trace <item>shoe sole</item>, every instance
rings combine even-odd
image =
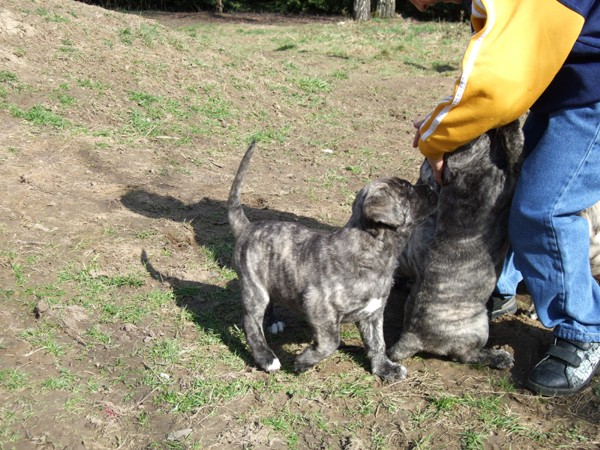
[[[517,312],[518,306],[516,299],[513,296],[508,302],[503,305],[501,309],[495,310],[491,312],[491,320],[494,320],[502,316],[507,315],[513,315]]]

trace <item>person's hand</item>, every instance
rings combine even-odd
[[[427,159],[432,169],[434,179],[438,185],[442,186],[442,177],[444,161],[443,162],[443,157],[439,158],[428,158]],[[418,144],[420,137],[420,128],[424,121],[425,120],[420,120],[413,123],[416,130],[415,135],[413,141],[413,148],[418,148]]]
[[[428,156],[427,160],[432,169],[434,179],[437,184],[441,186],[443,182],[442,179],[442,175],[444,166],[444,162],[443,157],[439,158],[429,158]]]
[[[418,144],[420,137],[420,128],[421,126],[424,122],[424,120],[421,120],[413,122],[413,126],[416,128],[415,135],[413,141],[413,145],[412,143],[413,148],[418,148]]]

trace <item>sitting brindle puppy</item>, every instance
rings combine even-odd
[[[406,369],[386,358],[383,334],[383,312],[392,284],[399,253],[413,228],[435,208],[437,196],[427,185],[416,188],[407,181],[393,177],[377,180],[360,190],[353,204],[351,217],[344,227],[331,233],[310,230],[296,223],[268,221],[250,223],[243,211],[240,201],[242,183],[254,150],[253,142],[241,162],[233,183],[228,201],[228,218],[236,240],[233,255],[233,263],[239,277],[243,307],[243,328],[256,364],[267,372],[278,370],[281,363],[266,342],[263,327],[264,313],[272,299],[304,314],[312,330],[314,342],[295,359],[296,371],[305,371],[333,353],[340,344],[340,323],[345,322],[357,322],[371,365],[372,372],[386,380],[405,379]]]
[[[447,356],[464,363],[481,364],[496,368],[507,368],[513,366],[513,357],[503,350],[485,349],[489,332],[488,316],[486,304],[494,289],[508,245],[508,218],[512,196],[520,167],[523,139],[518,121],[498,129],[490,131],[472,142],[445,156],[442,185],[439,191],[438,207],[435,213],[416,230],[400,260],[401,275],[416,276],[405,306],[404,324],[400,338],[387,352],[393,361],[399,361],[420,352]],[[433,183],[429,165],[425,162],[421,174],[422,182]]]

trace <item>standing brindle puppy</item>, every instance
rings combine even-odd
[[[252,143],[243,158],[233,183],[228,202],[228,217],[236,241],[233,254],[233,264],[239,276],[243,308],[243,327],[255,361],[264,370],[269,372],[280,369],[280,361],[269,347],[264,337],[263,320],[269,301],[277,301],[304,314],[312,330],[314,342],[296,358],[295,369],[300,372],[308,369],[333,353],[340,344],[340,323],[345,322],[357,322],[371,365],[372,372],[386,380],[404,379],[406,375],[406,368],[386,358],[383,334],[383,312],[391,287],[399,253],[413,228],[434,210],[437,197],[432,189],[426,186],[415,187],[406,181],[393,177],[378,180],[368,185],[357,194],[348,224],[332,233],[314,231],[295,223],[268,221],[250,223],[243,211],[240,201],[241,187],[255,147]]]
[[[406,304],[403,330],[398,342],[389,349],[388,354],[393,361],[399,361],[420,352],[448,356],[463,363],[482,364],[497,368],[507,368],[513,366],[513,358],[506,351],[483,348],[488,340],[489,328],[486,304],[495,286],[508,245],[508,218],[512,196],[520,167],[523,139],[518,121],[489,132],[445,157],[443,179],[436,212],[416,230],[400,259],[400,274],[416,277]],[[431,183],[431,176],[426,161],[420,177]]]

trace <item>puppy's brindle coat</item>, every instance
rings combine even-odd
[[[508,245],[508,218],[510,205],[522,158],[523,138],[518,121],[489,132],[445,157],[442,186],[439,193],[438,207],[435,213],[416,230],[400,259],[400,274],[416,277],[406,303],[403,329],[399,341],[389,349],[388,354],[393,361],[399,361],[420,352],[447,356],[464,363],[476,363],[498,368],[507,368],[513,366],[513,358],[506,351],[483,348],[488,339],[489,328],[486,304],[495,286]],[[432,183],[432,176],[426,161],[420,176],[426,182]]]
[[[245,215],[240,202],[242,184],[254,150],[254,142],[248,149],[240,164],[231,189],[228,201],[228,218],[236,240],[233,255],[233,263],[239,277],[243,307],[243,327],[256,364],[267,372],[280,369],[280,362],[266,342],[263,327],[264,313],[272,299],[304,314],[312,330],[314,342],[296,358],[295,367],[297,371],[307,370],[334,352],[340,344],[340,323],[345,322],[357,322],[371,365],[372,372],[386,380],[404,379],[407,371],[403,366],[393,363],[386,357],[383,333],[383,310],[391,289],[399,252],[413,228],[434,210],[437,196],[428,186],[415,187],[408,182],[394,177],[377,180],[360,190],[353,204],[351,217],[345,226],[332,233],[314,231],[295,223],[268,221],[251,223]]]

